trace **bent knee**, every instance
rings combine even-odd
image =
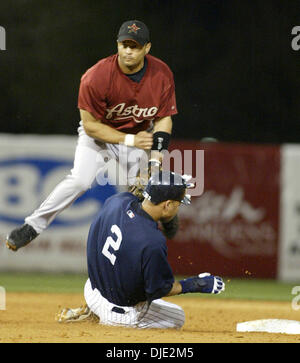
[[[183,309],[181,307],[177,306],[177,307],[168,311],[169,318],[170,328],[179,329],[184,325],[185,321],[185,313]]]
[[[68,179],[71,184],[73,189],[79,192],[83,192],[91,188],[91,186],[93,182],[93,180],[82,177],[76,176],[71,174],[67,176],[67,181]]]
[[[184,325],[185,321],[185,315],[184,310],[180,309],[176,312],[176,319],[174,319],[174,325],[175,325],[174,327],[178,329],[182,327]]]

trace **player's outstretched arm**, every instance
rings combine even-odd
[[[107,125],[102,123],[101,120],[97,120],[90,112],[84,110],[80,110],[80,114],[84,129],[87,135],[95,139],[110,143],[114,143],[115,144],[120,143],[124,143],[124,141],[126,134],[115,129]]]
[[[157,160],[161,162],[162,162],[163,156],[163,155],[162,151],[168,149],[169,144],[171,136],[173,124],[171,116],[167,116],[162,118],[157,119],[154,121],[153,134],[153,142],[151,154],[151,160]]]
[[[182,287],[179,281],[175,281],[172,288],[166,296],[171,296],[178,295],[182,293]]]
[[[173,124],[171,116],[167,116],[155,120],[154,122],[153,133],[158,132],[165,132],[171,134],[172,132],[172,126]]]
[[[218,294],[225,290],[225,284],[221,278],[217,276],[214,276],[209,273],[201,273],[201,274],[182,280],[174,282],[172,288],[166,296],[172,296],[187,293],[203,293]]]
[[[134,146],[141,149],[150,150],[152,146],[153,141],[153,137],[151,133],[144,131],[139,132],[135,135],[127,134],[117,130],[101,122],[101,120],[97,120],[90,112],[80,109],[80,114],[84,129],[87,135],[94,139],[113,144],[125,144],[129,146]]]

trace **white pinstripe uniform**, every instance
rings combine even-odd
[[[180,328],[184,325],[185,319],[185,315],[183,309],[178,305],[167,302],[162,299],[158,299],[151,302],[150,307],[148,302],[142,302],[132,307],[118,306],[109,302],[107,299],[105,299],[97,289],[92,289],[92,288],[89,278],[84,286],[84,296],[87,304],[93,313],[97,315],[100,319],[100,324],[116,326],[139,328],[145,329],[150,328],[159,328],[163,329],[170,328]],[[112,311],[115,310],[124,311],[123,313]]]

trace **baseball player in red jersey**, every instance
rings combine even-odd
[[[164,62],[149,54],[151,47],[149,31],[145,24],[137,20],[131,20],[123,23],[119,31],[117,41],[118,53],[101,60],[92,67],[82,76],[79,92],[78,103],[81,119],[78,131],[79,136],[75,154],[74,165],[69,175],[60,183],[56,187],[45,201],[27,218],[22,226],[13,230],[8,236],[6,241],[7,247],[15,251],[26,245],[43,232],[58,214],[70,205],[90,187],[101,169],[106,168],[102,152],[107,151],[109,156],[121,164],[121,169],[131,170],[136,174],[139,168],[137,161],[128,161],[135,158],[121,158],[123,154],[138,151],[153,151],[159,159],[161,150],[167,150],[172,130],[172,115],[177,113],[174,81],[172,72]]]

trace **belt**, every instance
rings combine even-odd
[[[121,314],[125,314],[125,310],[122,308],[115,306],[114,306],[111,311]]]

